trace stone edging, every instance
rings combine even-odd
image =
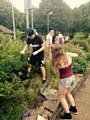
[[[47,100],[44,101],[42,106],[38,107],[34,110],[32,112],[30,117],[23,119],[26,120],[39,120],[38,117],[39,119],[39,115],[45,120],[55,120],[57,116],[62,110],[61,104],[59,102],[58,95],[58,91],[54,89],[51,89],[51,88],[46,92],[48,93],[47,96]],[[76,75],[77,81],[73,87],[72,85],[72,92],[74,96],[79,90],[82,85],[85,81],[87,77],[90,72],[89,70],[88,73],[83,76],[81,75],[83,74]]]

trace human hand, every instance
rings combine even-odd
[[[32,43],[31,45],[30,43],[30,47],[33,47]]]
[[[25,54],[25,52],[24,51],[20,51],[20,54]]]
[[[36,51],[31,54],[36,55],[38,54],[38,51]]]

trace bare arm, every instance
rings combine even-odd
[[[59,69],[55,67],[53,69],[54,74],[58,74],[59,73]]]
[[[23,49],[20,53],[23,54],[28,50],[29,46],[29,45],[26,44]]]
[[[41,47],[38,51],[38,53],[44,50],[45,48],[44,42],[42,45],[41,43]]]
[[[79,54],[75,53],[68,52],[66,53],[72,57],[78,57],[78,55]]]
[[[34,52],[33,51],[33,55],[36,55],[45,49],[45,47],[44,42],[42,45],[41,43],[41,48]]]

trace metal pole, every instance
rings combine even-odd
[[[31,13],[30,19],[31,17],[31,28],[33,28],[33,13],[32,0],[24,0],[25,9],[26,13],[26,27],[28,30],[29,26],[29,9]]]
[[[14,38],[15,41],[16,39],[16,35],[15,24],[15,20],[14,11],[13,2],[12,5],[12,14],[13,26]]]
[[[49,31],[49,16],[53,14],[53,11],[52,11],[48,13],[47,16],[47,34]]]
[[[29,11],[30,10],[26,9],[26,27],[28,30],[29,26]]]
[[[33,21],[33,7],[31,10],[31,27],[33,30],[33,24],[34,26]]]
[[[49,33],[49,13],[47,16],[47,33]]]

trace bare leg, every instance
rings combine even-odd
[[[28,80],[28,87],[31,83],[30,82],[30,74],[32,65],[30,64],[28,64],[28,70],[27,74]]]
[[[70,89],[67,94],[67,97],[71,105],[69,109],[70,111],[71,112],[75,114],[79,114],[79,113],[76,107],[74,99],[71,93],[70,94]]]
[[[24,87],[27,89],[29,87],[30,83],[30,78],[29,80],[30,76],[31,66],[31,64],[28,64],[28,67],[27,70],[28,68],[27,73],[27,79],[25,83],[24,82]]]
[[[60,101],[63,107],[65,113],[69,113],[69,107],[66,99],[66,95],[68,91],[68,88],[62,87],[64,86],[59,86],[60,99]]]
[[[43,65],[41,68],[42,76],[42,80],[46,80],[46,74],[45,67]]]
[[[70,94],[70,90],[68,90],[67,96],[69,101],[71,105],[71,106],[75,106],[75,102],[73,97],[71,93]]]
[[[44,93],[44,92],[46,88],[46,84],[45,84],[46,82],[46,74],[45,67],[43,66],[41,67],[42,77],[42,85],[43,85],[45,86],[42,86],[41,91],[40,90],[41,96],[42,94],[45,98],[46,97]]]
[[[31,71],[31,69],[32,65],[30,64],[28,64],[28,73],[32,72]]]

